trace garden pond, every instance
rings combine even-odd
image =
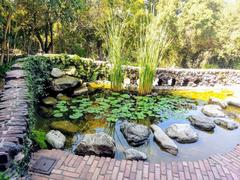
[[[164,130],[173,124],[190,124],[188,117],[192,115],[196,115],[200,113],[203,106],[207,104],[206,99],[214,94],[208,92],[201,95],[192,93],[183,92],[176,95],[160,95],[144,96],[132,95],[125,93],[122,94],[109,91],[104,91],[76,97],[68,97],[64,95],[57,96],[56,98],[45,98],[38,106],[37,120],[35,129],[40,130],[36,134],[39,138],[52,129],[56,129],[62,132],[66,137],[65,151],[73,151],[76,146],[75,142],[81,139],[86,134],[101,132],[105,132],[114,139],[116,146],[115,159],[125,159],[124,151],[129,148],[132,148],[145,153],[148,156],[147,161],[157,163],[161,161],[186,160],[196,160],[208,157],[213,154],[225,152],[232,150],[239,142],[240,133],[240,129],[230,130],[217,126],[215,127],[214,131],[203,131],[196,128],[192,128],[197,132],[199,137],[197,142],[185,144],[174,141],[178,148],[178,153],[176,156],[168,153],[161,148],[158,143],[155,142],[153,133],[151,133],[146,143],[137,147],[133,147],[129,145],[120,129],[121,124],[125,120],[144,125],[149,127],[151,124],[155,124]],[[237,122],[239,122],[240,108],[229,106],[222,111]],[[225,91],[225,94],[215,93],[215,96],[224,98],[228,96]],[[47,148],[44,142],[41,148]],[[201,97],[199,99],[195,97]]]

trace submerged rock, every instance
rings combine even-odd
[[[77,96],[84,95],[88,93],[88,88],[86,87],[81,87],[76,89],[75,89],[73,93],[74,96]]]
[[[57,99],[63,101],[69,101],[71,98],[61,93],[60,92],[57,96]]]
[[[143,144],[148,140],[150,133],[150,132],[149,128],[143,125],[136,124],[127,122],[128,121],[125,121],[121,124],[120,129],[129,144],[133,146],[139,146]]]
[[[43,99],[42,98],[42,102],[46,105],[52,105],[52,106],[57,104],[57,99],[56,99],[52,97],[47,97]]]
[[[81,80],[78,79],[74,77],[69,76],[65,76],[57,79],[54,79],[52,82],[52,89],[55,91],[59,92],[72,88],[76,87],[80,82],[81,84]]]
[[[223,112],[221,107],[218,105],[206,105],[202,108],[202,112],[206,115],[212,117],[223,117],[225,116],[224,112]]]
[[[154,137],[157,143],[159,143],[164,150],[170,153],[170,154],[177,155],[178,151],[177,145],[175,144],[173,140],[169,138],[161,128],[156,125],[152,124],[154,125],[152,125],[149,127],[153,130],[154,134]]]
[[[71,134],[75,133],[79,130],[78,126],[66,120],[67,121],[56,121],[52,122],[50,126],[51,126],[51,128],[61,131],[63,133]]]
[[[238,128],[238,122],[237,124],[234,120],[227,118],[218,118],[214,120],[214,123],[220,126],[224,126],[222,127],[226,128],[230,130],[233,130]]]
[[[191,123],[191,125],[192,125],[197,128],[205,131],[212,131],[215,127],[215,125],[210,118],[205,116],[206,115],[193,115],[189,117],[188,118]]]
[[[51,76],[57,78],[59,78],[63,76],[64,74],[65,76],[65,72],[61,70],[58,68],[53,68],[51,72]]]
[[[124,152],[127,160],[145,160],[147,159],[147,155],[144,153],[134,149],[128,149]]]
[[[54,148],[58,149],[63,148],[66,140],[66,138],[60,131],[56,130],[53,130],[49,131],[46,135],[46,141]]]
[[[240,107],[240,98],[234,97],[229,97],[231,98],[227,98],[226,101],[228,104],[228,105],[237,106],[235,107]]]
[[[197,141],[198,139],[198,134],[193,130],[189,124],[174,124],[172,125],[166,129],[166,134],[170,137],[175,139],[180,143],[192,143]]]
[[[112,137],[106,134],[107,133],[99,132],[101,133],[91,134],[86,134],[77,146],[75,150],[75,153],[79,155],[93,155],[102,156],[113,157],[115,153],[115,143]]]
[[[228,104],[227,102],[217,98],[212,97],[212,98],[209,99],[208,103],[210,104],[214,104],[218,105],[222,108],[224,109],[227,108]]]

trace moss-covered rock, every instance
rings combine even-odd
[[[47,97],[43,99],[42,98],[42,102],[46,105],[52,105],[52,106],[56,104],[57,104],[57,99],[56,99],[52,97]]]
[[[48,147],[46,141],[46,132],[45,132],[41,130],[32,130],[32,138],[35,143],[42,149],[47,149]]]
[[[63,133],[69,134],[76,133],[79,129],[80,128],[76,125],[66,120],[67,121],[63,120],[65,121],[55,121],[51,123],[51,128],[61,131]]]

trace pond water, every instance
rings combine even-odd
[[[190,144],[182,144],[175,141],[175,142],[178,147],[179,151],[177,156],[171,155],[160,148],[158,144],[154,140],[152,132],[149,139],[145,144],[138,147],[131,147],[127,142],[120,130],[121,120],[119,120],[115,123],[108,122],[106,118],[100,118],[89,114],[84,116],[79,120],[74,120],[66,116],[55,118],[51,116],[46,118],[46,109],[44,114],[39,110],[38,120],[36,125],[36,129],[41,129],[45,131],[51,130],[50,124],[55,121],[62,120],[66,120],[70,121],[78,127],[78,132],[69,135],[65,134],[67,137],[67,142],[65,148],[68,152],[74,150],[73,138],[74,136],[80,138],[85,134],[89,133],[104,132],[113,137],[115,141],[117,150],[115,154],[116,159],[125,159],[124,151],[129,148],[133,148],[141,151],[147,154],[148,158],[147,161],[157,163],[161,161],[195,160],[202,159],[216,153],[221,153],[230,151],[239,143],[240,129],[233,130],[231,131],[218,126],[217,125],[213,132],[206,132],[193,128],[198,133],[199,137],[197,142]],[[174,105],[166,106],[165,108],[159,108],[160,116],[164,116],[164,119],[158,120],[160,118],[147,118],[143,120],[134,121],[149,127],[153,122],[164,130],[172,124],[177,123],[190,123],[187,119],[188,116],[200,113],[200,109],[206,103],[201,100],[193,100],[186,99],[180,100],[181,109],[178,103],[179,100],[167,103]],[[224,112],[240,123],[238,113],[240,114],[239,108],[229,107]],[[172,98],[171,96],[167,96],[164,101]],[[166,96],[162,96],[163,100]],[[165,104],[159,105],[163,107]],[[158,102],[161,98],[159,96]],[[78,99],[84,98],[82,97]]]

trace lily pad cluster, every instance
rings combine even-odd
[[[168,96],[139,96],[135,95],[123,94],[113,92],[104,93],[96,94],[93,96],[81,96],[74,98],[70,101],[59,101],[54,109],[54,117],[59,118],[69,118],[73,120],[78,120],[83,119],[85,115],[89,114],[94,115],[96,119],[100,119],[104,118],[110,122],[115,122],[122,119],[135,120],[142,120],[146,119],[155,120],[163,120],[171,113],[178,111],[182,111],[187,109],[193,107],[195,102],[188,99],[176,96],[166,95]]]

